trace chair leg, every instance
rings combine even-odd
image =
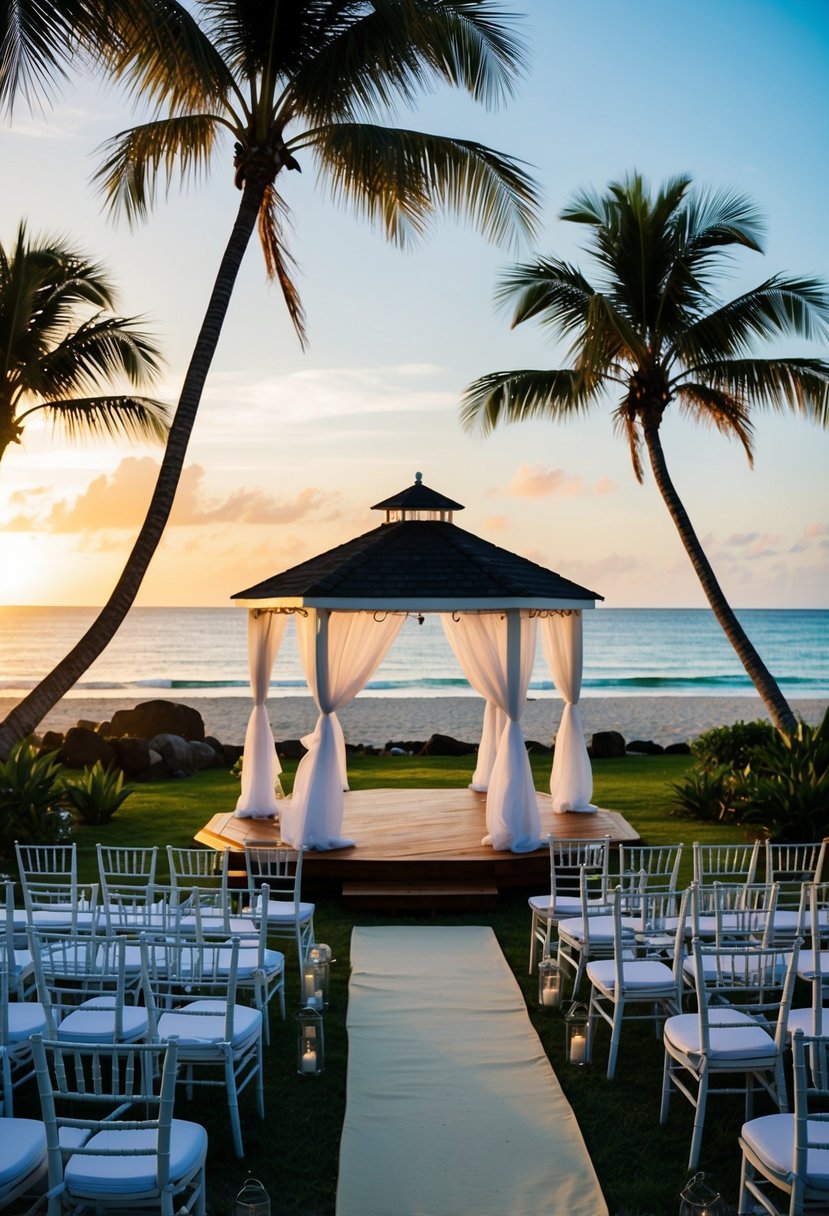
[[[263,1064],[263,1053],[262,1040],[260,1039],[258,1044],[257,1053],[257,1108],[260,1119],[265,1119],[264,1091]]]
[[[234,1147],[237,1157],[244,1158],[244,1153],[241,1130],[236,1080],[232,1052],[228,1049],[225,1059],[225,1084],[228,1096],[229,1111]]]
[[[535,966],[537,947],[536,940],[537,922],[537,913],[533,909],[532,916],[528,974],[532,974]]]
[[[611,1032],[611,1037],[607,1073],[608,1079],[614,1079],[622,1025],[624,1002],[617,998],[614,1002],[614,1011]]]
[[[665,1124],[668,1118],[671,1095],[671,1058],[666,1048],[664,1055],[663,1078],[659,1121],[661,1125]]]
[[[689,1170],[696,1169],[699,1161],[706,1109],[708,1088],[708,1078],[707,1071],[703,1068],[698,1077],[698,1086],[697,1099],[688,1165]]]

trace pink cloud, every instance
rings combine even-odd
[[[554,497],[572,497],[586,495],[603,495],[614,492],[617,486],[610,480],[604,477],[593,486],[586,485],[581,474],[571,474],[559,468],[548,468],[540,464],[533,465],[521,464],[508,485],[495,492],[511,497],[536,499]]]

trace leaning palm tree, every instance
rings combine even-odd
[[[145,105],[155,108],[153,118],[113,138],[98,177],[109,202],[134,222],[146,217],[158,190],[176,173],[185,179],[202,174],[230,142],[239,207],[184,381],[153,498],[129,559],[106,605],[76,647],[0,724],[0,754],[34,727],[105,648],[132,604],[167,521],[202,392],[244,252],[257,225],[268,274],[278,282],[299,341],[306,342],[304,315],[285,235],[288,205],[283,184],[286,173],[312,163],[334,199],[380,225],[390,240],[402,245],[421,234],[439,210],[467,216],[490,240],[504,241],[531,233],[538,205],[533,181],[517,162],[476,142],[390,127],[381,122],[395,102],[412,104],[420,90],[441,82],[466,90],[479,103],[498,103],[509,96],[522,66],[522,47],[499,0],[220,0],[156,0],[163,15],[163,39],[114,42],[109,58],[112,72]]]
[[[0,244],[0,460],[11,443],[19,443],[30,420],[44,418],[70,438],[123,437],[130,439],[164,439],[168,425],[167,406],[151,398],[110,392],[92,397],[89,391],[106,386],[115,378],[123,377],[135,386],[155,380],[160,370],[158,349],[132,319],[113,315],[115,290],[104,269],[60,238],[28,238],[23,223],[9,249]]]
[[[478,379],[465,390],[461,414],[464,427],[489,432],[499,423],[532,419],[569,420],[611,402],[615,426],[628,441],[635,475],[643,481],[643,446],[655,480],[712,609],[778,728],[790,734],[796,727],[794,714],[730,608],[669,474],[660,436],[663,417],[673,403],[681,413],[737,439],[752,462],[752,412],[758,409],[789,410],[825,427],[829,421],[829,362],[817,358],[757,357],[754,342],[794,335],[811,339],[829,332],[829,288],[817,279],[776,275],[735,299],[723,303],[713,293],[716,276],[733,245],[760,252],[760,222],[754,206],[738,194],[694,192],[689,177],[676,177],[654,194],[636,173],[602,193],[580,192],[560,217],[591,228],[588,245],[601,277],[594,286],[577,267],[550,256],[516,266],[504,278],[497,292],[502,303],[514,303],[513,326],[535,318],[569,342],[570,366],[560,370],[524,370],[491,373]]]

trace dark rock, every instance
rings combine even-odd
[[[171,733],[162,733],[153,737],[149,742],[150,748],[160,754],[166,765],[169,774],[173,775],[177,772],[190,772],[191,757],[189,747],[189,742],[182,737]]]
[[[652,741],[633,740],[627,744],[627,752],[630,753],[652,755],[658,755],[663,753],[664,749],[661,745]]]
[[[63,743],[59,751],[59,760],[67,767],[73,769],[82,769],[93,766],[99,760],[105,769],[115,764],[115,753],[111,743],[104,739],[93,730],[82,727],[73,727],[67,732]]]
[[[244,755],[244,747],[241,745],[236,745],[224,744],[222,751],[222,760],[225,765],[231,767]]]
[[[89,731],[98,731],[99,723],[95,720],[78,719],[76,726]]]
[[[282,740],[277,745],[277,751],[280,757],[287,759],[300,759],[305,755],[307,750],[299,739]]]
[[[598,759],[623,758],[625,754],[625,739],[618,731],[605,731],[593,733],[590,751],[591,758]]]
[[[433,755],[442,756],[462,756],[476,753],[478,749],[478,744],[464,742],[443,734],[433,734],[424,745],[418,754],[425,756]]]
[[[204,724],[200,713],[191,707],[160,699],[139,704],[132,709],[118,711],[112,716],[111,731],[112,736],[144,737],[151,740],[156,736],[164,734],[176,735],[186,740],[205,741]]]
[[[161,754],[151,748],[149,751],[149,765],[144,774],[144,780],[162,780],[167,778],[167,766]]]
[[[208,744],[214,751],[219,761],[224,762],[224,745],[217,739],[213,736],[206,736],[204,742]]]
[[[392,740],[387,742],[383,750],[388,753],[414,755],[418,755],[422,753],[423,749],[426,745],[426,741],[422,740],[418,741],[404,741]]]
[[[550,746],[544,744],[533,740],[526,740],[526,748],[529,754],[542,755],[551,755],[553,750]]]
[[[207,742],[189,741],[188,748],[190,758],[188,768],[191,772],[214,768],[217,763],[217,754]]]
[[[124,737],[111,740],[116,762],[123,772],[126,778],[130,779],[146,772],[151,767],[151,754],[148,741],[142,738]]]
[[[50,730],[45,732],[40,742],[39,751],[41,753],[49,752],[59,750],[64,741],[64,734],[61,732]]]
[[[105,737],[111,737],[111,723],[108,721],[104,721],[99,723],[96,729],[98,733]]]
[[[687,742],[678,742],[666,746],[664,749],[664,754],[679,755],[691,755],[692,753],[690,746]]]

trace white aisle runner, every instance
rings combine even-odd
[[[490,928],[481,927],[406,926],[353,929],[348,1014],[349,1049],[346,1114],[341,1145],[336,1216],[607,1216],[607,1208],[575,1119],[527,1015],[524,999]]]

